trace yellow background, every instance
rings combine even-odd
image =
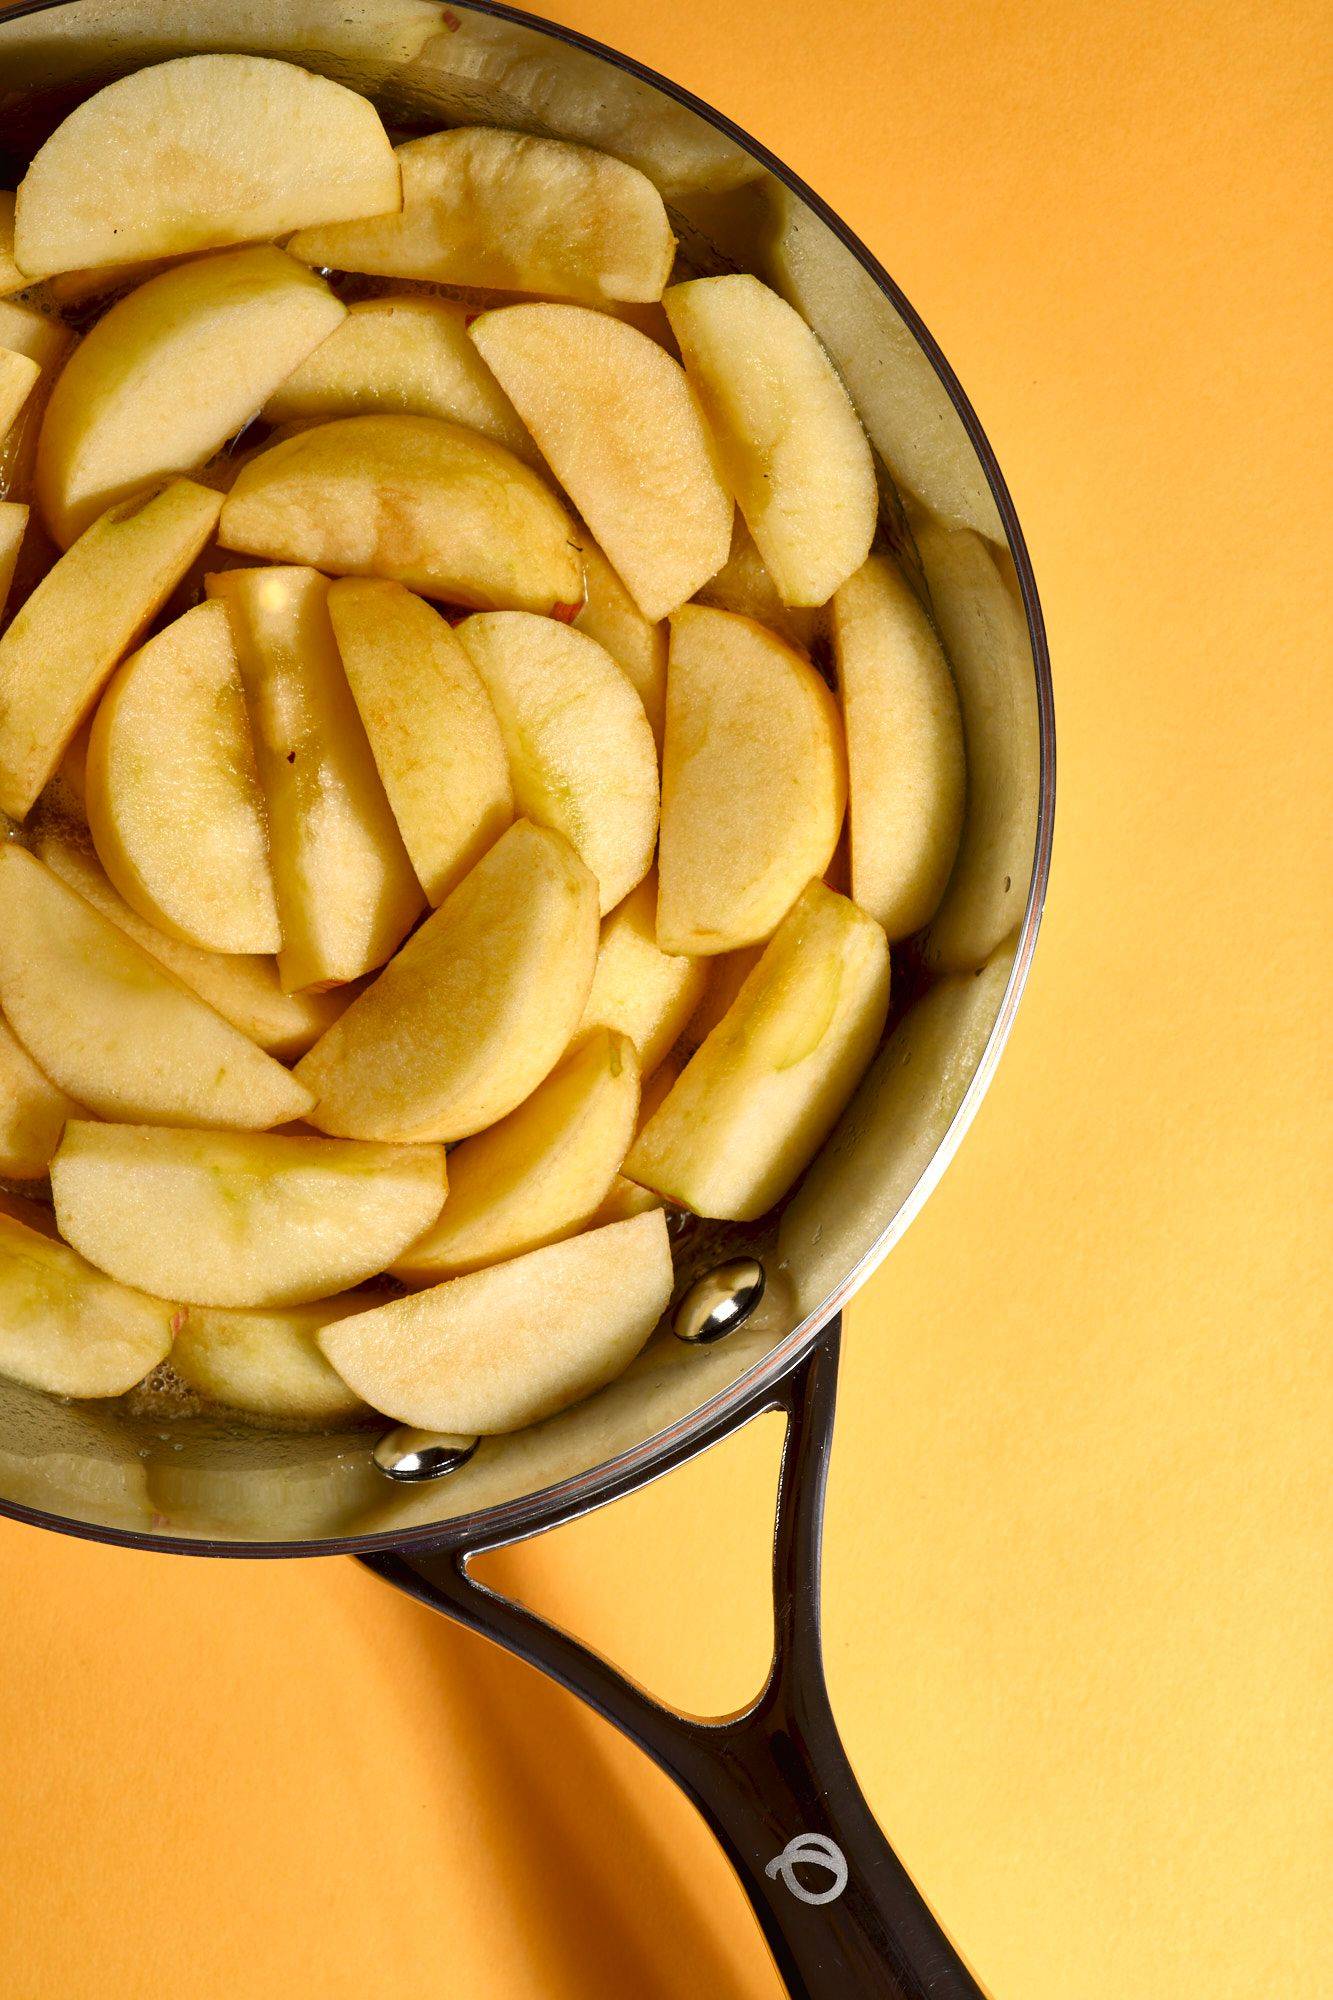
[[[996,1086],[939,1193],[851,1313],[828,1525],[828,1637],[835,1702],[876,1809],[997,2000],[1263,2000],[1320,1990],[1333,1944],[1317,1913],[1329,1849],[1319,1801],[1328,1769],[1328,1376],[1318,1310],[1328,1295],[1327,952],[1327,361],[1328,12],[1315,1],[1085,0],[569,0],[555,11],[711,97],[806,176],[885,259],[950,355],[1000,453],[1033,549],[1055,656],[1062,787],[1053,890],[1033,981]],[[0,1988],[13,1999],[285,2000],[442,1991],[495,2000],[772,1996],[774,1978],[724,1865],[667,1783],[569,1698],[341,1562],[243,1566],[141,1557],[0,1526],[7,1623],[0,1686]],[[775,1438],[765,1427],[625,1506],[504,1559],[503,1578],[673,1694],[708,1702],[747,1694],[766,1651],[762,1564]]]

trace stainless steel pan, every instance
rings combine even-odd
[[[985,1091],[1013,1019],[1034,949],[1049,866],[1054,800],[1053,707],[1041,612],[1024,543],[996,461],[961,389],[921,322],[872,255],[794,174],[717,112],[638,64],[567,30],[480,0],[273,0],[37,0],[0,19],[0,184],[11,185],[31,151],[75,102],[117,74],[181,52],[238,49],[287,57],[363,89],[398,132],[482,121],[591,142],[636,161],[662,188],[692,270],[752,269],[790,297],[821,336],[852,390],[882,465],[885,534],[919,582],[956,654],[981,655],[985,698],[968,733],[970,834],[989,866],[959,871],[934,930],[896,960],[897,997],[885,1047],[836,1131],[781,1213],[760,1224],[696,1230],[677,1245],[683,1285],[735,1257],[758,1257],[768,1279],[757,1309],[713,1344],[686,1343],[664,1330],[623,1378],[590,1401],[523,1434],[490,1440],[444,1478],[388,1479],[375,1461],[376,1431],[283,1434],[136,1405],[67,1405],[0,1382],[0,1511],[33,1525],[145,1549],[219,1556],[356,1555],[388,1580],[537,1665],[614,1721],[680,1783],[723,1843],[793,1995],[958,2000],[979,1990],[877,1828],[841,1746],[826,1696],[819,1639],[820,1531],[843,1303],[884,1257],[942,1173]],[[610,1502],[773,1407],[788,1413],[774,1552],[775,1656],[766,1687],[743,1713],[702,1721],[666,1709],[573,1639],[474,1581],[469,1558]],[[998,599],[979,623],[965,576],[981,545],[948,542],[960,559],[919,565],[916,535],[933,521],[987,536]],[[394,1449],[397,1473],[435,1469]]]

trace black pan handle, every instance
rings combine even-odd
[[[982,1994],[882,1834],[847,1759],[828,1701],[819,1626],[822,1521],[836,1386],[840,1325],[835,1318],[769,1398],[744,1412],[781,1407],[788,1416],[776,1514],[774,1557],[775,1652],[768,1679],[753,1704],[732,1716],[706,1720],[681,1714],[655,1700],[600,1656],[542,1618],[474,1580],[466,1564],[479,1548],[408,1557],[394,1553],[361,1558],[384,1579],[508,1649],[577,1695],[629,1736],[682,1787],[720,1841],[743,1885],[792,2000],[982,2000]]]

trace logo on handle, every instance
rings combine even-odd
[[[821,1834],[800,1834],[793,1837],[779,1854],[766,1865],[764,1873],[773,1880],[780,1877],[790,1893],[805,1904],[822,1905],[835,1901],[845,1890],[849,1877],[847,1862],[841,1850],[833,1840]],[[806,1888],[797,1877],[796,1869],[803,1864],[827,1871],[832,1880],[829,1886],[816,1890]]]

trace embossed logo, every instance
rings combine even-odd
[[[820,1834],[800,1834],[793,1837],[779,1854],[766,1865],[764,1874],[773,1879],[780,1877],[790,1893],[803,1902],[812,1905],[823,1905],[837,1899],[846,1888],[849,1873],[845,1857],[835,1842]],[[829,1885],[819,1889],[806,1888],[797,1877],[796,1870],[802,1865],[826,1871],[831,1878]]]

